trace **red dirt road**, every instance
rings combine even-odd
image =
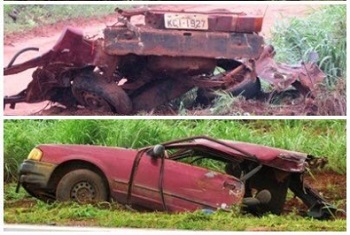
[[[26,47],[36,47],[40,48],[40,53],[47,51],[54,45],[64,28],[68,26],[75,27],[79,27],[87,36],[102,35],[102,31],[106,25],[110,25],[116,22],[114,15],[101,19],[93,19],[86,22],[86,20],[76,20],[43,27],[34,30],[23,35],[6,35],[4,39],[4,66],[6,66],[16,52]],[[260,14],[265,15],[263,29],[261,33],[264,37],[269,37],[270,33],[270,29],[276,21],[283,18],[298,17],[303,17],[317,7],[312,5],[232,5],[207,5],[203,6],[193,5],[177,5],[176,8],[188,8],[193,7],[197,10],[228,9],[237,12],[243,12]],[[31,80],[31,76],[33,69],[18,74],[4,77],[4,95],[13,95],[24,89]],[[13,110],[8,107],[4,110],[4,115],[13,115],[20,116],[35,115],[43,109],[48,108],[48,101],[36,104],[17,104],[16,109]],[[27,52],[20,56],[16,64],[40,55],[36,52]],[[168,8],[165,4],[162,8]],[[71,113],[66,115],[72,115]]]

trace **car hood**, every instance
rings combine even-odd
[[[48,160],[53,163],[58,163],[72,159],[83,159],[87,160],[92,158],[97,159],[101,159],[114,157],[125,158],[134,157],[138,150],[115,147],[96,146],[90,145],[81,145],[59,144],[41,144],[36,147],[43,151],[43,160]]]

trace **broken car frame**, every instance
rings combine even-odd
[[[142,110],[149,111],[176,98],[194,88],[198,88],[198,102],[209,103],[213,98],[215,91],[219,90],[251,98],[259,96],[261,92],[260,79],[269,82],[277,92],[286,90],[292,85],[303,95],[310,95],[317,84],[326,76],[314,63],[306,63],[296,66],[289,66],[276,63],[273,59],[275,52],[272,46],[265,45],[263,38],[260,34],[264,17],[220,9],[202,12],[162,10],[143,8],[141,9],[125,10],[117,9],[118,23],[105,28],[104,37],[96,40],[86,39],[78,29],[67,28],[52,49],[38,57],[19,64],[14,64],[17,57],[28,50],[39,50],[35,48],[27,48],[18,52],[4,70],[4,76],[16,74],[31,68],[36,68],[32,75],[32,79],[27,88],[15,95],[5,97],[3,102],[13,108],[20,102],[33,103],[47,100],[60,103],[68,107],[81,105],[94,110],[112,111],[124,115],[132,114]],[[141,15],[145,17],[143,24],[132,24],[130,18]],[[217,74],[217,67],[223,72]]]

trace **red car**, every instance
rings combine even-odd
[[[224,140],[218,140],[203,136],[198,136],[169,142],[140,149],[133,149],[80,145],[64,145],[50,144],[40,145],[33,149],[26,160],[21,165],[19,171],[19,185],[23,186],[30,195],[45,201],[50,201],[54,200],[63,201],[73,200],[82,203],[113,200],[123,204],[129,205],[136,209],[140,209],[175,212],[205,209],[215,210],[220,208],[226,210],[235,205],[241,205],[244,211],[259,215],[268,212],[278,214],[282,212],[288,189],[301,199],[308,208],[308,215],[320,219],[330,218],[335,209],[323,199],[310,187],[303,182],[303,175],[308,164],[315,160],[312,156],[302,153],[247,143]]]

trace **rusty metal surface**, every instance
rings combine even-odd
[[[94,59],[96,52],[94,42],[84,39],[83,35],[81,31],[73,28],[66,28],[61,35],[57,42],[51,50],[45,53],[38,57],[20,64],[13,65],[13,66],[4,68],[4,75],[9,75],[19,73],[30,68],[32,68],[50,65],[50,63],[60,62],[61,63],[70,63],[77,67],[86,66],[93,64]]]
[[[200,14],[208,16],[208,27],[207,31],[214,32],[212,31],[221,32],[234,32],[245,33],[260,32],[262,27],[263,19],[263,15],[250,15],[243,12],[233,12],[226,9],[216,9],[208,11],[194,11],[184,10],[180,11],[168,10],[161,10],[145,8],[135,9],[127,10],[117,9],[117,11],[120,15],[129,19],[133,16],[140,15],[145,15],[145,24],[153,28],[160,29],[166,29],[165,24],[164,14],[170,13],[175,14]]]
[[[139,27],[136,32],[131,32],[128,28],[120,27],[108,27],[104,30],[105,40],[105,50],[108,54],[115,55],[125,55],[129,54],[144,55],[183,57],[194,57],[226,59],[252,58],[256,58],[261,54],[263,42],[263,37],[253,34],[214,32],[209,33],[193,31],[161,30],[143,27]]]
[[[231,32],[244,33],[261,32],[263,17],[252,16],[248,16],[244,13],[240,12],[241,13],[223,12],[224,11],[219,12],[211,11],[199,13],[208,15],[208,31],[213,32]],[[151,11],[146,14],[145,19],[146,25],[156,28],[161,29],[165,29],[164,15],[167,11]],[[191,14],[191,12],[177,12],[183,14]],[[197,14],[199,12],[194,12]]]
[[[68,107],[75,107],[79,104],[91,109],[96,106],[82,101],[81,95],[74,91],[74,87],[82,87],[83,80],[81,74],[89,74],[89,91],[81,89],[82,93],[88,93],[90,97],[94,97],[92,103],[100,100],[107,110],[125,110],[117,100],[120,93],[130,104],[128,110],[119,114],[132,114],[142,110],[149,111],[180,96],[195,87],[199,88],[198,97],[208,103],[214,99],[217,90],[228,92],[235,96],[242,95],[247,98],[257,98],[262,92],[259,78],[268,81],[274,91],[281,92],[289,89],[293,85],[303,96],[311,96],[318,83],[322,82],[325,75],[315,64],[309,63],[293,66],[277,63],[273,58],[275,52],[271,46],[264,47],[263,37],[258,34],[262,25],[262,17],[219,9],[205,12],[152,10],[144,8],[131,10],[118,10],[117,23],[104,29],[104,39],[91,40],[85,38],[80,30],[67,27],[52,49],[38,57],[20,64],[11,64],[17,58],[17,54],[8,67],[4,68],[4,75],[16,74],[31,68],[36,68],[32,75],[33,79],[26,89],[13,96],[4,97],[4,104],[9,104],[12,109],[19,102],[33,103],[47,100],[60,103]],[[130,18],[136,15],[145,15],[145,24],[132,24]],[[165,22],[170,19],[191,24],[175,28],[173,22]],[[199,28],[191,21],[196,21],[209,20]],[[224,71],[216,74],[216,68],[220,68]],[[171,18],[165,18],[165,14],[171,14]],[[100,83],[104,84],[102,89]]]
[[[263,52],[259,58],[256,62],[256,71],[259,77],[260,78],[267,81],[272,84],[274,89],[280,92],[286,90],[290,86],[296,84],[296,88],[297,88],[305,94],[310,93],[316,86],[318,84],[323,81],[326,76],[315,63],[303,63],[299,65],[294,65],[294,66],[278,63],[273,59],[275,52],[272,46],[266,46]]]

